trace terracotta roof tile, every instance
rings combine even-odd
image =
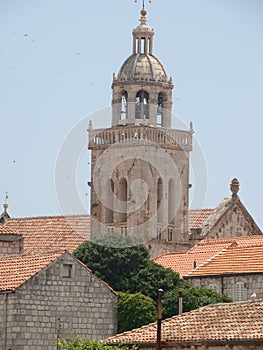
[[[238,246],[243,247],[259,246],[263,246],[263,235],[254,235],[256,236],[236,237],[218,239],[204,240],[200,242],[195,246],[188,251],[184,253],[167,253],[159,256],[152,261],[154,261],[159,264],[166,268],[170,268],[174,271],[178,272],[181,277],[189,273],[194,267],[194,262],[196,262],[196,266],[200,265],[206,261],[227,248]]]
[[[189,210],[188,217],[189,228],[197,228],[201,227],[205,220],[213,213],[214,209],[201,209],[203,210],[197,209],[193,209],[195,210]]]
[[[221,304],[211,305],[177,316],[162,321],[162,342],[168,342],[187,343],[217,341],[222,344],[231,341],[253,341],[258,340],[263,341],[263,300],[226,304]],[[157,325],[158,324],[154,323],[135,330],[123,333],[107,339],[107,343],[112,344],[133,344],[156,343]]]
[[[65,253],[63,252],[57,252],[55,253],[44,254],[25,256],[19,256],[0,259],[0,291],[13,291],[16,289],[31,277],[54,261],[59,257]]]
[[[201,265],[197,267],[194,271],[189,272],[185,277],[205,276],[210,275],[232,274],[253,273],[263,273],[263,245],[259,246],[243,246],[231,247],[223,251],[219,255],[215,256],[210,260],[205,262]]]
[[[214,242],[204,245],[200,244],[200,243],[188,251],[184,253],[168,253],[160,256],[154,259],[155,262],[161,265],[166,268],[170,268],[174,271],[178,272],[181,277],[191,271],[194,267],[194,263],[196,263],[196,267],[202,263],[227,247],[231,246],[234,243],[231,241],[222,242],[218,243]]]
[[[5,227],[21,234],[24,236],[24,253],[35,253],[52,251],[66,249],[72,252],[82,243],[90,237],[90,215],[74,215],[76,216],[71,216],[63,217],[65,216],[22,218],[13,218],[9,219]]]
[[[7,227],[1,224],[0,225],[0,236],[3,235],[18,235],[17,233],[13,231],[10,227]]]

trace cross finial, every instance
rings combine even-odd
[[[145,8],[145,0],[142,0],[143,11]],[[138,1],[139,0],[135,0],[136,4]],[[150,4],[151,2],[151,0],[147,0],[149,1]]]
[[[7,204],[8,196],[8,191],[6,189],[5,196],[5,204]]]

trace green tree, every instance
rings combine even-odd
[[[93,242],[87,241],[82,244],[74,253],[75,257],[80,260],[90,268],[96,276],[108,283],[115,291],[128,291],[131,277],[137,274],[146,265],[149,260],[149,254],[147,249],[145,246],[136,244],[131,238],[114,233],[110,233],[97,239]]]
[[[119,331],[124,331],[136,327],[135,322],[134,310],[130,305],[135,304],[135,299],[138,298],[138,304],[141,302],[146,309],[150,306],[149,300],[145,303],[146,299],[142,299],[142,294],[147,297],[150,297],[156,308],[157,294],[157,290],[160,288],[164,290],[163,301],[163,319],[178,314],[178,294],[181,290],[183,294],[183,308],[184,312],[192,310],[202,306],[214,303],[231,301],[229,297],[215,293],[210,290],[194,287],[180,279],[178,274],[155,263],[150,260],[148,251],[146,247],[142,245],[137,245],[129,238],[114,233],[110,233],[100,238],[94,242],[85,242],[74,252],[75,256],[89,267],[97,276],[105,281],[114,289],[119,292],[124,292],[136,295],[132,297],[125,296],[120,296],[118,307],[118,315]],[[147,324],[153,321],[153,315],[150,311],[143,319],[143,323]],[[138,327],[142,325],[140,313],[136,316],[139,320]],[[131,322],[132,326],[124,322],[124,316]]]
[[[64,340],[64,339],[59,340],[58,349],[63,350],[121,350],[119,349],[126,350],[130,350],[129,348],[122,346],[110,346],[103,342],[89,340],[82,338],[79,337],[68,340]],[[136,347],[133,347],[132,350],[136,350]]]
[[[133,329],[138,328],[149,323],[157,320],[157,315],[156,304],[151,298],[146,296],[141,293],[131,294],[119,292],[118,295],[118,333]]]
[[[157,293],[158,289],[162,289],[166,291],[172,290],[178,286],[180,282],[179,275],[170,269],[165,268],[148,259],[145,265],[139,272],[132,276],[129,282],[129,292],[134,293],[140,292],[147,296],[151,297],[153,300],[157,301]]]

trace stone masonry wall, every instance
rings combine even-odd
[[[58,338],[66,338],[79,335],[89,339],[98,340],[104,339],[116,333],[116,296],[110,289],[87,270],[83,265],[67,254],[33,277],[16,290],[16,292],[9,295],[8,310],[7,349],[12,350],[37,350],[44,349],[55,350]],[[3,314],[4,296],[0,294],[0,306],[1,310],[0,325],[1,329],[0,334],[0,343],[3,344],[3,334],[1,334],[3,327]],[[70,271],[71,277],[65,277]]]
[[[244,288],[242,293],[243,297],[242,300],[249,300],[252,294],[256,293],[256,299],[263,298],[263,274],[249,274],[245,275],[220,276],[218,276],[191,278],[185,280],[190,283],[195,287],[210,288],[212,284],[217,287],[216,291],[219,293],[223,293],[228,296],[234,301],[241,301],[238,296],[237,289],[237,283],[243,283]]]
[[[21,254],[21,240],[6,240],[0,239],[0,258],[4,257],[5,256],[12,255]]]

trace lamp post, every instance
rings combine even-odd
[[[161,350],[161,330],[162,312],[162,299],[163,291],[164,290],[160,289],[158,291],[158,313],[157,330],[157,341],[156,350]]]

